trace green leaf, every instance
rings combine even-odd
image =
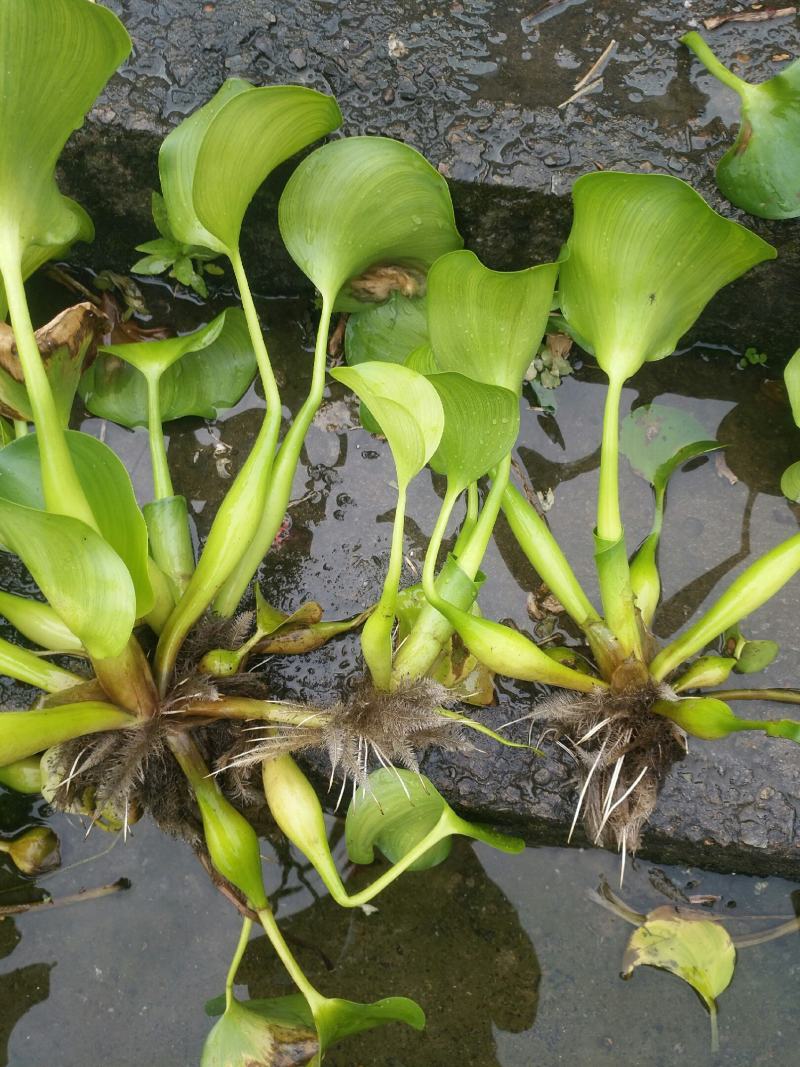
[[[387,439],[393,455],[400,484],[405,487],[428,462],[439,444],[444,426],[444,415],[441,402],[435,389],[425,377],[400,365],[374,362],[332,370],[331,376],[353,390],[369,408]]]
[[[318,1051],[318,1043],[313,1017],[303,997],[299,995],[273,1000],[242,1002],[233,999],[210,1033],[204,1046],[199,1067],[286,1067],[294,1063],[307,1063]]]
[[[504,387],[519,396],[525,375],[544,334],[559,268],[558,263],[548,263],[516,272],[493,271],[483,265],[471,251],[455,251],[439,259],[431,269],[428,280],[428,323],[431,343],[438,366],[443,371],[453,371],[487,384]]]
[[[800,60],[795,61],[761,84],[748,83],[724,67],[698,33],[692,31],[679,39],[692,50],[711,73],[740,96],[741,104],[740,130],[736,141],[717,164],[716,179],[721,193],[734,204],[753,215],[770,219],[794,218],[800,215]]]
[[[158,191],[152,191],[151,196],[151,209],[154,222],[159,233],[164,241],[175,248],[179,247],[169,221],[169,215],[165,199]],[[140,250],[145,250],[140,247]]]
[[[172,274],[182,284],[188,287],[192,286],[195,272],[191,260],[187,257],[181,255],[174,261]]]
[[[796,502],[800,502],[800,460],[787,468],[784,472],[781,479],[781,492],[791,501]]]
[[[147,389],[142,370],[160,377],[160,407],[163,422],[189,415],[214,418],[218,410],[236,405],[255,375],[256,363],[243,312],[235,308],[224,312],[204,328],[192,334],[165,340],[106,346],[83,377],[80,392],[86,406],[94,414],[128,427],[147,424]]]
[[[486,384],[457,373],[451,372],[431,375],[428,379],[439,395],[444,413],[444,427],[438,447],[430,461],[433,470],[447,476],[451,488],[461,491],[471,482],[476,481],[490,470],[512,450],[519,431],[519,401],[517,395],[508,388]]]
[[[240,231],[245,212],[254,194],[274,168],[341,124],[341,114],[334,99],[313,90],[295,86],[254,87],[240,78],[227,81],[212,100],[175,129],[163,142],[158,163],[172,232],[185,245],[195,244],[232,255],[237,254]]]
[[[769,640],[746,640],[737,654],[736,663],[733,669],[737,673],[743,674],[758,673],[766,669],[774,660],[780,651],[779,646],[776,642]]]
[[[428,341],[426,298],[408,298],[395,289],[384,303],[373,305],[366,310],[349,315],[345,336],[345,355],[348,364],[352,366],[369,361],[404,363],[411,352]]]
[[[300,164],[285,187],[279,206],[279,223],[282,237],[293,259],[331,305],[346,283],[377,264],[427,269],[441,255],[463,245],[456,229],[450,195],[445,180],[417,151],[400,142],[380,137],[355,137],[332,142],[313,152]]]
[[[71,243],[85,228],[85,214],[58,192],[54,175],[56,162],[69,135],[80,126],[106,81],[131,50],[130,38],[118,18],[108,9],[85,0],[27,0],[23,3],[0,3],[0,39],[3,43],[3,62],[0,68],[0,128],[3,132],[3,150],[0,156],[0,228],[3,250],[19,257],[26,248],[50,249]]]
[[[623,959],[623,978],[631,977],[636,967],[646,965],[663,969],[675,974],[694,988],[706,1004],[712,1016],[712,1043],[716,1048],[716,999],[728,986],[733,976],[736,959],[736,951],[730,936],[722,925],[687,910],[676,913],[674,906],[664,906],[649,913],[645,922],[634,931],[628,943]]]
[[[174,257],[170,255],[147,255],[133,264],[130,269],[132,273],[147,275],[157,275],[162,273],[174,264]]]
[[[759,262],[776,257],[776,250],[742,226],[718,216],[689,185],[669,175],[605,172],[584,175],[573,187],[574,219],[567,245],[569,255],[561,266],[559,286],[562,311],[572,327],[588,340],[604,373],[620,382],[632,376],[644,362],[669,356],[715,292]]]
[[[503,835],[458,817],[428,779],[422,775],[394,768],[382,768],[369,775],[367,788],[358,790],[348,810],[345,827],[347,849],[351,862],[368,865],[374,861],[374,847],[378,848],[392,863],[397,863],[430,834],[439,840],[432,841],[432,847],[410,865],[409,870],[420,870],[434,866],[443,861],[450,851],[450,837],[455,834],[471,837],[506,852],[517,853],[525,847],[520,839]]]
[[[164,238],[160,238],[136,245],[136,250],[156,256],[162,256],[171,261],[175,259],[180,254],[181,246],[175,241]]]
[[[620,449],[630,462],[633,469],[658,490],[665,488],[670,477],[678,467],[691,459],[722,447],[716,442],[708,439],[707,431],[691,414],[678,408],[659,404],[651,404],[636,409],[624,419],[621,426]]]
[[[791,405],[795,423],[800,427],[800,349],[798,349],[788,363],[785,369],[784,374],[785,382]]]
[[[333,1044],[350,1036],[394,1022],[402,1022],[419,1031],[424,1029],[426,1021],[424,1012],[413,1000],[403,997],[388,997],[369,1004],[359,1003],[339,998],[320,998],[313,1012],[319,1038],[319,1060],[321,1064],[325,1053]]]
[[[135,617],[142,617],[152,609],[154,598],[148,572],[148,545],[146,525],[137,504],[130,478],[123,464],[109,447],[90,435],[68,430],[64,436],[78,476],[104,542],[126,571],[127,581],[122,579],[119,593],[121,608],[125,603],[127,585],[132,581],[135,592]],[[44,503],[37,434],[28,434],[0,451],[0,496],[6,500],[31,509],[44,509]],[[52,600],[45,589],[40,587],[63,620],[77,636],[82,636]],[[106,615],[114,609],[113,602],[103,606],[102,614]],[[65,581],[69,580],[66,564],[64,570]]]

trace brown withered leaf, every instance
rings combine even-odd
[[[109,326],[106,316],[92,303],[87,301],[65,309],[47,324],[36,331],[35,337],[51,385],[62,422],[66,424],[82,370],[94,359],[98,342]],[[13,332],[10,326],[0,322],[0,413],[10,418],[30,422],[32,414]]]

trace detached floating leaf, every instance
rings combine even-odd
[[[428,321],[431,346],[441,371],[454,371],[480,382],[505,388],[519,396],[527,371],[544,335],[559,267],[558,263],[548,263],[515,272],[500,272],[486,268],[471,251],[456,251],[439,259],[430,272],[428,282]]]
[[[369,361],[404,363],[411,352],[428,341],[426,298],[408,298],[395,289],[386,301],[349,316],[345,336],[345,355],[347,363],[352,366]]]
[[[291,256],[331,306],[347,283],[376,265],[409,268],[424,271],[442,255],[462,246],[462,240],[456,229],[450,195],[445,179],[415,150],[397,141],[380,137],[355,137],[334,141],[320,148],[301,162],[284,189],[279,206],[279,223],[282,236]],[[402,286],[400,277],[393,284]]]
[[[723,65],[700,35],[693,31],[683,36],[680,41],[693,51],[709,72],[739,95],[741,102],[741,123],[737,140],[716,166],[716,180],[722,194],[734,204],[753,215],[769,219],[785,219],[800,216],[800,60],[796,60],[767,81],[756,85],[743,80]]]
[[[398,862],[430,836],[432,846],[409,865],[408,870],[422,870],[440,864],[449,855],[451,835],[458,834],[479,840],[505,852],[517,853],[524,848],[524,842],[517,838],[499,834],[487,828],[460,818],[426,777],[401,769],[383,768],[370,774],[367,789],[360,789],[348,810],[345,826],[347,850],[351,861],[358,864],[373,863],[375,846],[393,863]]]
[[[207,326],[189,335],[165,340],[105,346],[98,358],[83,376],[79,390],[87,407],[95,415],[129,427],[148,424],[147,386],[143,368],[159,376],[159,396],[162,421],[166,422],[189,415],[213,419],[219,410],[235,405],[250,385],[256,370],[256,363],[243,312],[235,308],[224,312]]]
[[[630,978],[636,967],[644,965],[665,969],[676,975],[693,987],[707,1005],[711,1017],[713,1050],[718,1050],[716,998],[728,987],[733,976],[737,953],[730,937],[722,925],[687,911],[677,912],[672,906],[664,906],[649,913],[644,923],[633,932],[623,958],[623,978]]]
[[[36,331],[36,339],[63,427],[67,426],[73,401],[84,366],[95,354],[96,342],[107,326],[106,319],[93,304],[86,302],[71,307],[60,313],[48,324]],[[33,416],[11,328],[0,320],[0,412],[13,420],[33,421]]]
[[[574,219],[567,245],[569,255],[561,264],[559,283],[561,309],[571,328],[590,343],[601,367],[612,380],[623,381],[632,376],[645,361],[662,359],[672,353],[682,335],[689,329],[714,293],[759,262],[776,257],[776,250],[747,229],[716,214],[688,184],[669,175],[604,172],[584,175],[573,187]]]

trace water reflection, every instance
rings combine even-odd
[[[463,1067],[502,1067],[495,1051],[495,1030],[519,1033],[532,1027],[537,1011],[540,970],[534,946],[519,921],[515,906],[489,877],[468,843],[456,840],[449,860],[433,870],[405,876],[375,899],[376,913],[341,909],[328,897],[280,922],[310,980],[323,991],[357,1000],[371,1000],[381,996],[406,995],[418,1001],[427,1013],[428,1026],[422,1035],[398,1026],[369,1033],[332,1050],[325,1060],[332,1067],[351,1067],[355,1064],[393,1063],[431,1067],[451,1067],[457,1061]],[[237,980],[246,984],[251,997],[269,997],[291,992],[289,982],[264,936],[251,941]],[[356,892],[371,882],[379,872],[376,868],[356,869],[348,881],[349,892]],[[320,945],[329,963],[314,948]]]

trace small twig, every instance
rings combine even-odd
[[[617,48],[617,40],[612,40],[600,56],[585,75],[574,85],[575,91],[579,90],[589,82],[600,76],[608,62],[614,54]]]
[[[702,20],[704,27],[708,30],[713,30],[731,21],[750,22],[766,21],[797,14],[797,7],[793,6],[779,9],[769,8],[758,11],[750,11],[720,16],[713,16]]]
[[[49,898],[44,900],[14,905],[8,905],[0,906],[0,919],[13,915],[22,914],[32,911],[65,906],[98,899],[117,892],[129,889],[132,883],[126,878],[120,878],[116,882],[92,889],[82,890],[75,894],[58,898]]]
[[[593,81],[584,85],[581,89],[575,92],[567,99],[558,105],[559,110],[574,102],[593,91],[594,89],[603,87],[603,80],[601,76]]]

